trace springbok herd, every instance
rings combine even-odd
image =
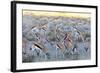
[[[91,50],[91,31],[90,18],[84,18],[66,17],[60,17],[40,16],[33,16],[25,15],[23,16],[22,33],[22,58],[23,62],[33,62],[50,61],[55,61],[72,60],[84,60],[89,59],[92,57],[90,56]]]

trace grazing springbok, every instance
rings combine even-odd
[[[64,39],[64,44],[67,50],[68,49],[70,48],[71,49],[73,45],[73,40],[72,42],[71,35],[68,33],[66,33]]]
[[[57,42],[56,45],[57,49],[59,49],[60,50],[63,57],[64,59],[64,53],[66,49],[65,48],[64,44],[61,42]]]
[[[72,54],[77,48],[77,47],[76,43],[75,45],[72,39],[72,37],[70,33],[66,33],[64,39],[64,45],[68,52]]]
[[[84,42],[84,38],[82,32],[78,31],[77,30],[78,34],[78,39],[76,40]]]

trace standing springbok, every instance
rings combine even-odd
[[[72,30],[74,30],[72,32],[74,40],[74,41],[78,42],[76,41],[80,42],[84,42],[84,33],[80,31],[75,27],[74,26]]]
[[[34,43],[32,46],[32,50],[34,55],[38,61],[43,61],[47,60],[46,52],[45,49],[48,50],[46,48],[41,45],[37,43]]]
[[[37,41],[34,42],[34,46],[38,47],[47,57],[48,59],[49,57],[48,49],[45,45],[47,42],[47,38],[46,40],[45,34],[42,34],[38,33],[37,36]]]

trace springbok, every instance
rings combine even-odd
[[[84,33],[80,31],[75,27],[73,27],[72,31],[73,29],[72,34],[75,34],[73,35],[74,41],[78,42],[76,41],[80,42],[80,41],[84,42]]]
[[[22,41],[22,52],[25,56],[25,54],[29,54],[29,47],[28,49],[29,45],[29,41],[25,38],[23,36]]]
[[[65,36],[64,41],[64,45],[68,52],[72,54],[77,48],[77,45],[73,43],[75,42],[72,40],[72,37],[70,33],[66,33]]]
[[[57,42],[56,44],[56,48],[59,49],[64,59],[64,57],[65,47],[63,43],[61,42]]]
[[[85,42],[84,45],[85,47],[84,48],[86,52],[91,49],[91,41],[89,37]]]
[[[45,36],[43,35],[45,34],[38,34],[37,37],[38,37],[36,42],[34,42],[34,45],[40,49],[41,49],[41,52],[42,50],[49,59],[49,57],[48,49],[45,45],[47,42],[47,40]]]
[[[33,43],[33,44],[30,49],[31,50],[33,51],[33,56],[35,57],[36,61],[43,61],[47,60],[46,51],[47,49],[44,47],[42,47],[44,46],[37,43]]]
[[[82,32],[78,31],[77,30],[78,34],[78,39],[76,40],[84,42],[84,38]]]

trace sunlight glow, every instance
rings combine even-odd
[[[27,10],[23,10],[23,15],[27,15],[38,16],[56,16],[54,17],[58,16],[56,17],[61,16],[66,17],[70,17],[83,18],[90,18],[91,14],[89,13],[85,13],[79,12],[81,13],[71,12],[60,12],[46,11],[37,11]]]

